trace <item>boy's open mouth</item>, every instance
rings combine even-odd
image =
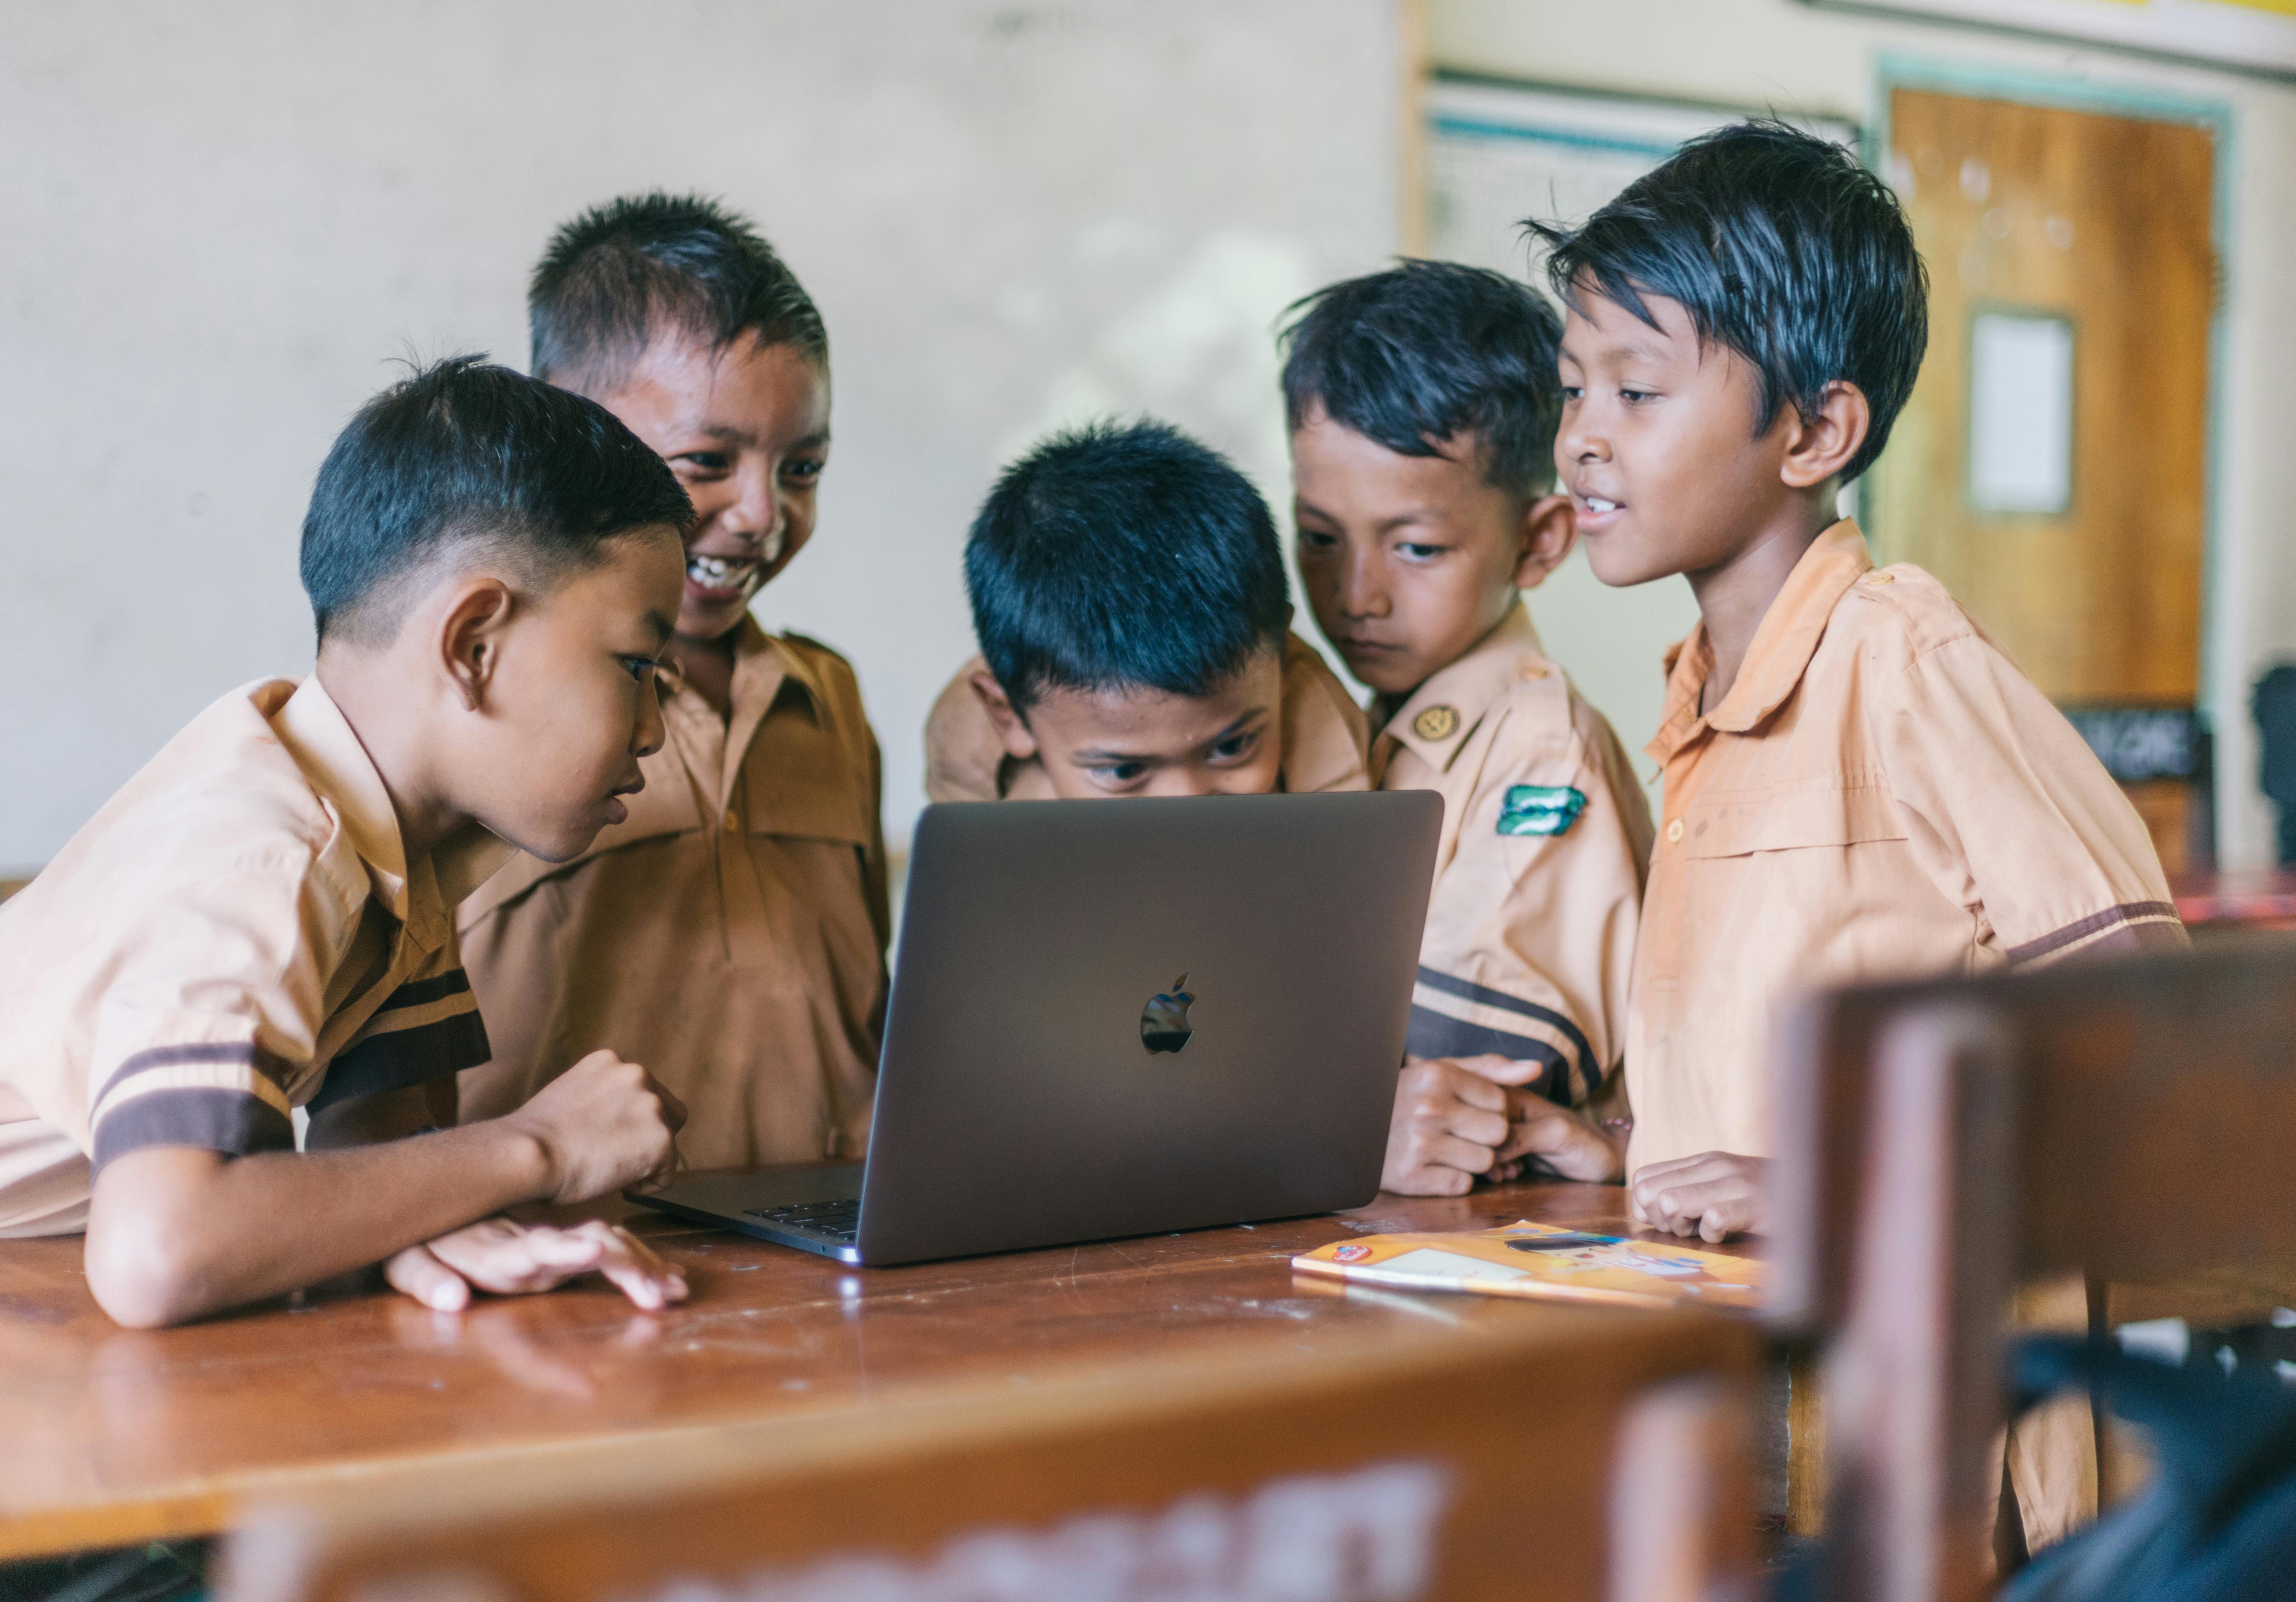
[[[749,587],[756,579],[760,566],[760,558],[731,558],[689,554],[685,576],[697,588],[730,594],[738,593]]]

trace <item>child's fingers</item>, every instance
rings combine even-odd
[[[636,1304],[651,1311],[685,1299],[689,1290],[682,1274],[626,1230],[615,1227],[602,1255],[597,1268]]]
[[[458,1311],[468,1304],[471,1289],[463,1277],[439,1260],[426,1246],[417,1245],[393,1254],[385,1266],[386,1280],[395,1288],[430,1308],[443,1311]]]
[[[1495,1085],[1514,1087],[1529,1083],[1544,1076],[1547,1071],[1546,1064],[1536,1061],[1512,1059],[1494,1054],[1480,1054],[1475,1056],[1447,1059],[1474,1076]]]

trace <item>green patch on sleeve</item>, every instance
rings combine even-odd
[[[1564,786],[1513,785],[1506,791],[1496,832],[1502,836],[1559,835],[1568,831],[1586,809],[1587,798],[1578,788]]]

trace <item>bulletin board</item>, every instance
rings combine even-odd
[[[2244,72],[2282,78],[2296,77],[2296,0],[1803,0],[1822,8],[1893,14],[1901,13],[2077,40],[2109,47],[2209,62]]]

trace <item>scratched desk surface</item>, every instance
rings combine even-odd
[[[510,1472],[521,1452],[652,1431],[840,1409],[890,1408],[951,1383],[1026,1384],[1046,1368],[1186,1351],[1193,1343],[1274,1341],[1307,1352],[1401,1326],[1587,1317],[1578,1309],[1475,1296],[1367,1292],[1295,1279],[1288,1258],[1353,1233],[1489,1228],[1521,1218],[1630,1233],[1618,1187],[1516,1184],[1453,1199],[1381,1198],[1352,1213],[930,1264],[869,1270],[614,1204],[613,1211],[685,1271],[692,1297],[664,1313],[643,1314],[594,1278],[545,1296],[482,1301],[463,1314],[438,1314],[382,1290],[266,1306],[182,1329],[138,1333],[112,1327],[85,1288],[79,1238],[0,1242],[0,1558],[217,1531],[250,1496],[422,1471],[424,1464],[499,1456]]]

